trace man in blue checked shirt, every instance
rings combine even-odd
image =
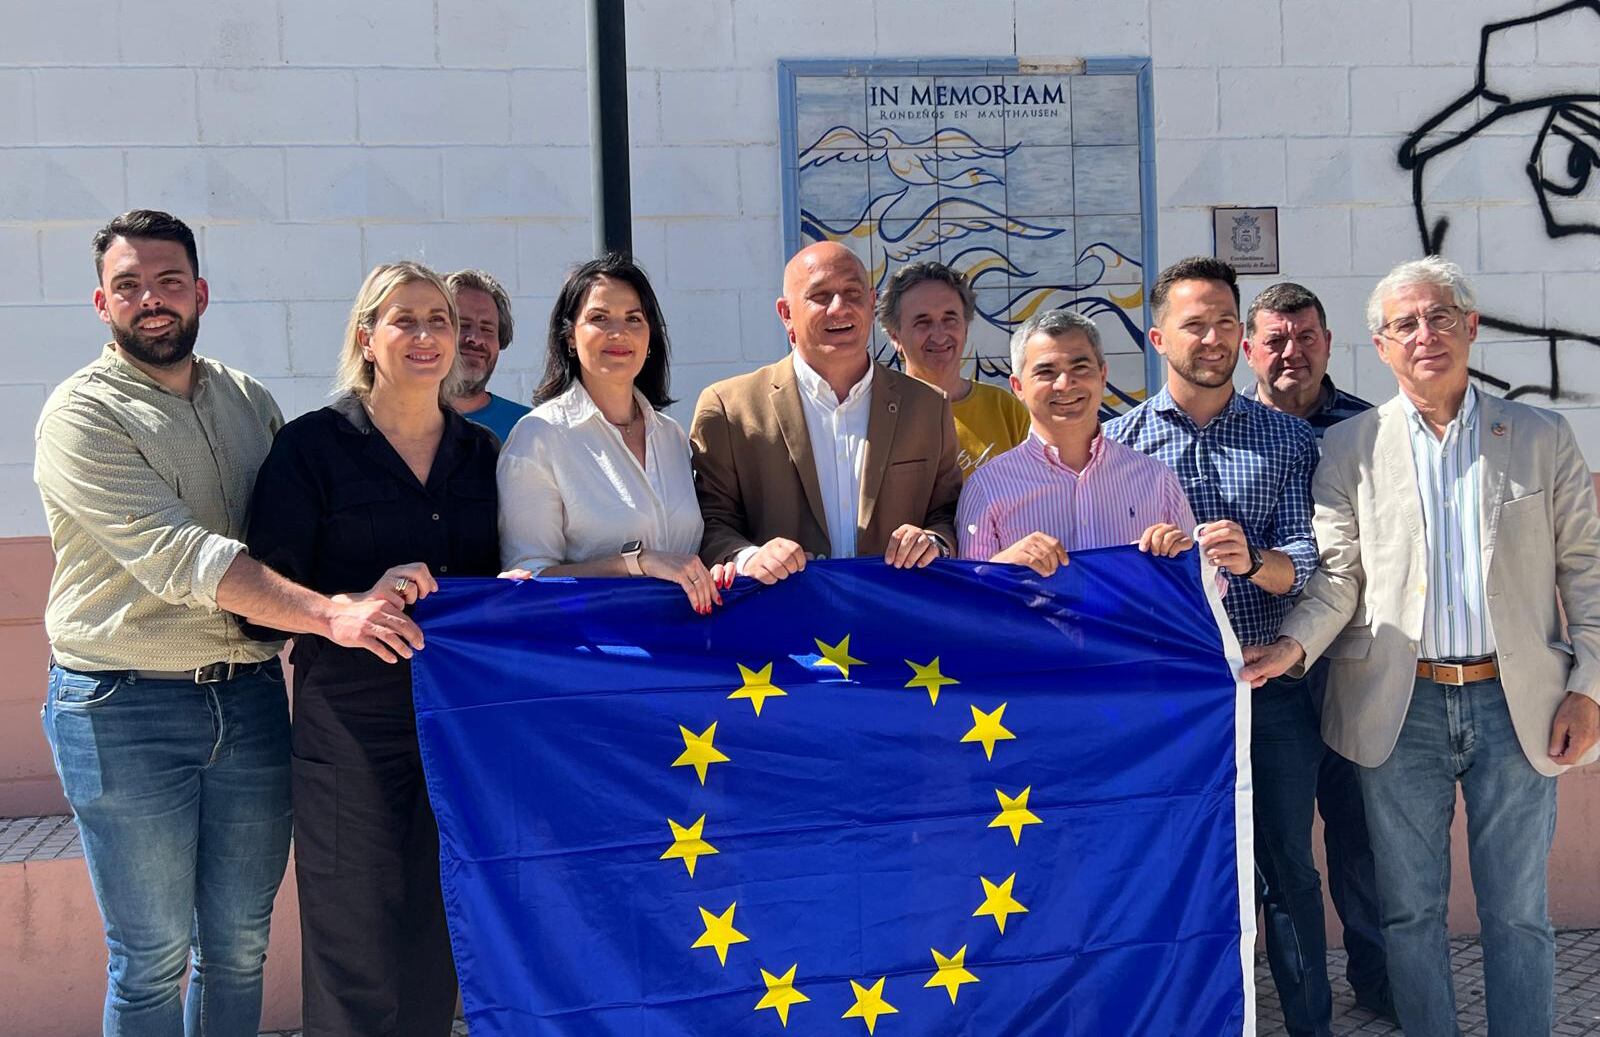
[[[1259,292],[1246,312],[1243,353],[1256,381],[1241,393],[1274,409],[1306,419],[1320,441],[1327,430],[1372,408],[1371,403],[1337,387],[1327,373],[1332,341],[1323,304],[1309,289],[1291,282],[1279,282]],[[1322,816],[1328,887],[1342,925],[1347,961],[1346,975],[1358,1006],[1390,1020],[1396,1019],[1380,926],[1374,862],[1356,765],[1330,749],[1322,753],[1316,790],[1317,807]],[[1309,694],[1319,716],[1322,712],[1330,660],[1325,658],[1308,669]]]
[[[1314,433],[1306,422],[1235,394],[1231,381],[1243,338],[1236,273],[1227,263],[1206,256],[1180,260],[1159,274],[1152,295],[1151,345],[1167,359],[1169,374],[1165,389],[1105,427],[1106,436],[1160,459],[1175,471],[1201,524],[1198,544],[1209,560],[1230,575],[1224,606],[1242,645],[1272,643],[1290,604],[1317,566],[1310,485],[1319,454]],[[1268,957],[1290,1035],[1320,1037],[1331,1032],[1331,991],[1327,974],[1322,892],[1310,845],[1315,792],[1324,747],[1308,682],[1302,677],[1269,680],[1253,694],[1251,735],[1258,895],[1263,911]]]

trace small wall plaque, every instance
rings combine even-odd
[[[1274,207],[1215,207],[1213,211],[1214,231],[1214,255],[1234,266],[1240,274],[1279,274],[1278,208]]]

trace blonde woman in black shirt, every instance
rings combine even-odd
[[[494,436],[446,406],[455,382],[457,315],[452,295],[435,272],[405,261],[374,268],[361,287],[345,335],[334,404],[291,421],[280,431],[257,479],[248,541],[252,556],[298,582],[330,594],[360,590],[414,601],[434,589],[436,576],[493,576],[499,571]],[[437,830],[425,789],[415,729],[408,644],[394,641],[387,661],[365,650],[342,648],[317,636],[295,638],[292,780],[296,865],[303,943],[304,1031],[308,1037],[443,1037],[450,1032],[455,996],[455,977],[440,891]]]

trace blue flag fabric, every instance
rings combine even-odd
[[[455,955],[472,1035],[906,1034],[1207,1035],[1253,1033],[1253,936],[1248,779],[1248,690],[1234,680],[1239,650],[1193,552],[1171,561],[1119,548],[1079,553],[1050,580],[1013,567],[951,562],[901,572],[870,559],[818,563],[772,588],[741,579],[712,617],[695,615],[677,586],[650,580],[447,581],[416,609],[428,644],[413,663],[419,739],[441,837],[442,875]]]

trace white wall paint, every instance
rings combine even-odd
[[[167,207],[196,226],[215,304],[203,321],[200,349],[263,377],[290,414],[318,405],[325,394],[346,306],[369,265],[406,254],[440,266],[484,265],[513,292],[520,332],[493,386],[524,399],[537,379],[544,325],[563,269],[590,248],[583,7],[577,0],[404,0],[381,6],[347,0],[169,0],[155,9],[134,0],[62,0],[46,5],[0,0],[8,31],[0,35],[0,312],[13,340],[0,371],[0,537],[44,532],[31,477],[31,422],[49,387],[92,357],[105,337],[87,302],[94,285],[87,240],[110,215],[133,206]],[[1402,136],[1473,82],[1481,24],[1541,9],[1529,0],[1212,0],[912,0],[628,0],[636,251],[660,288],[676,348],[675,390],[689,402],[706,383],[776,357],[784,346],[772,307],[781,272],[775,61],[782,57],[1151,55],[1155,65],[1160,262],[1211,249],[1210,205],[1280,205],[1284,275],[1305,281],[1327,302],[1338,345],[1332,371],[1342,384],[1379,399],[1393,391],[1362,330],[1364,297],[1379,274],[1418,251],[1409,175],[1395,161]],[[1554,255],[1517,178],[1533,142],[1502,125],[1439,167],[1437,190],[1465,265],[1490,272],[1478,280],[1486,308],[1498,297],[1554,321],[1587,321],[1596,261],[1587,253]],[[1578,15],[1508,38],[1498,76],[1528,85],[1557,68],[1600,91],[1593,47],[1600,19]],[[1563,400],[1592,458],[1600,452],[1600,381],[1593,346],[1562,347],[1562,381],[1580,396]],[[1522,379],[1546,365],[1544,345],[1486,334],[1478,362]],[[1272,279],[1248,278],[1246,298]]]

